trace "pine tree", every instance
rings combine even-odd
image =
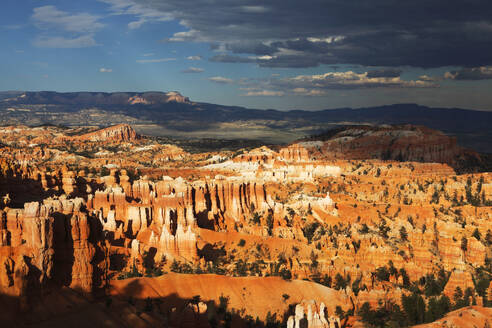
[[[479,232],[478,228],[476,228],[473,233],[472,236],[476,238],[478,240],[480,240],[481,236],[480,232]]]
[[[468,244],[467,239],[466,237],[462,237],[461,244],[461,248],[465,253],[467,250],[467,248]]]
[[[402,241],[407,241],[408,239],[408,234],[405,227],[403,225],[400,229],[399,234],[400,232],[400,237]]]

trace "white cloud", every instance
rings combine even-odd
[[[307,40],[314,43],[322,42],[323,43],[327,43],[329,44],[335,42],[341,41],[346,38],[344,37],[346,36],[329,36],[331,37],[322,38],[308,37]]]
[[[245,94],[241,95],[244,96],[283,96],[286,94],[282,91],[275,91],[267,90],[264,90],[260,91],[250,91]]]
[[[155,53],[147,53],[142,55],[144,57],[150,57],[155,55]]]
[[[90,47],[98,45],[94,39],[92,34],[87,35],[83,35],[78,37],[73,38],[57,37],[47,37],[43,36],[38,38],[33,41],[34,45],[38,47],[49,48],[79,48]]]
[[[188,30],[190,31],[185,31],[174,33],[172,37],[167,39],[162,40],[165,42],[167,41],[170,42],[176,42],[195,41],[200,41],[200,39],[198,35],[198,31],[194,30]]]
[[[137,4],[133,1],[129,0],[99,0],[99,1],[110,5],[110,10],[113,15],[126,15],[135,16],[137,20],[133,21],[128,24],[128,29],[137,29],[146,23],[168,21],[172,19],[171,15],[150,8],[144,5]]]
[[[371,77],[370,72],[357,73],[352,71],[344,72],[332,72],[316,75],[300,75],[292,77],[282,78],[277,76],[266,78],[244,78],[228,82],[237,84],[240,88],[238,89],[247,92],[241,96],[304,96],[308,97],[321,96],[327,96],[328,90],[377,88],[381,87],[388,88],[431,88],[440,86],[435,81],[428,77],[422,77],[416,80],[402,80],[400,76],[392,77]]]
[[[246,13],[265,13],[271,10],[266,7],[262,6],[241,6],[241,10]]]
[[[188,55],[187,60],[195,61],[202,60],[202,57],[200,56],[189,56]]]
[[[140,19],[137,21],[135,21],[128,23],[128,28],[131,29],[137,29],[141,27],[145,22],[146,24],[146,20],[144,19]]]
[[[200,73],[204,72],[204,69],[200,68],[193,67],[189,67],[189,68],[182,71],[182,73]]]
[[[225,84],[231,84],[235,81],[229,78],[218,76],[214,76],[216,77],[211,77],[207,79],[209,80],[216,83]]]
[[[404,87],[408,88],[421,87],[435,87],[436,85],[428,81],[420,80],[402,80],[399,76],[395,77],[369,77],[368,72],[358,73],[351,71],[344,72],[329,72],[324,74],[314,75],[301,75],[291,78],[279,79],[272,82],[280,86],[290,86],[295,89],[296,88],[316,89],[359,88],[384,87]]]
[[[294,94],[302,96],[322,96],[326,94],[325,91],[321,90],[312,89],[300,88],[294,88],[292,91]]]
[[[104,73],[110,73],[114,70],[107,68],[101,68],[100,67],[99,72]]]
[[[71,14],[57,9],[55,6],[50,5],[34,8],[32,18],[37,28],[46,29],[54,28],[69,32],[82,33],[92,33],[104,27],[104,24],[97,21],[101,18],[100,17],[86,13]]]
[[[172,61],[176,60],[176,58],[161,58],[159,59],[148,59],[136,60],[137,63],[142,63],[140,64],[149,63],[158,63]]]
[[[420,76],[419,76],[418,80],[430,82],[434,82],[441,81],[442,79],[442,77],[434,76],[422,75]]]
[[[275,57],[273,57],[269,55],[264,55],[262,56],[255,57],[258,59],[261,60],[270,60],[274,58]]]
[[[31,18],[37,28],[48,31],[55,31],[56,35],[43,34],[35,39],[33,43],[36,47],[55,48],[77,48],[90,47],[98,45],[94,38],[95,32],[103,28],[105,25],[99,22],[101,17],[87,13],[79,13],[73,14],[57,9],[55,6],[50,5],[34,8]]]

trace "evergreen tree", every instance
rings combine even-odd
[[[423,323],[425,318],[426,307],[425,302],[421,295],[417,294],[418,293],[414,293],[408,296],[402,295],[402,304],[405,312],[410,324],[414,325],[417,324]]]
[[[478,228],[476,228],[473,233],[472,236],[476,238],[478,240],[480,240],[481,236],[480,232],[479,232]]]
[[[468,246],[468,242],[466,237],[462,237],[461,244],[461,248],[465,253],[467,250]]]
[[[335,283],[334,287],[336,290],[345,289],[347,285],[346,281],[340,273],[337,273],[335,277]]]
[[[405,227],[403,225],[400,229],[399,234],[400,232],[400,239],[403,241],[407,241],[408,239],[408,234]]]

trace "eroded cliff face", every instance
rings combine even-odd
[[[268,210],[270,206],[266,198],[265,186],[260,183],[250,183],[230,181],[219,179],[189,183],[180,178],[174,179],[165,176],[161,181],[153,182],[145,179],[134,181],[133,185],[127,185],[124,192],[121,187],[114,186],[103,191],[96,191],[94,197],[88,199],[88,208],[100,217],[104,230],[115,232],[115,238],[120,237],[138,239],[149,247],[155,247],[159,255],[163,255],[169,258],[182,257],[191,260],[196,256],[196,235],[195,231],[198,226],[218,230],[235,229],[235,224],[244,223],[252,208]],[[138,204],[126,199],[140,200]]]
[[[284,150],[286,154],[305,154],[304,157],[323,159],[374,159],[421,162],[438,163],[446,163],[452,166],[462,166],[467,161],[480,162],[479,154],[464,149],[457,145],[456,139],[438,131],[421,126],[403,125],[401,126],[350,126],[346,128],[336,129],[323,135],[313,137],[308,140],[296,143]],[[295,158],[303,158],[298,155]]]
[[[72,200],[60,199],[46,199],[43,203],[37,202],[26,203],[23,209],[6,209],[1,212],[2,220],[1,229],[2,241],[0,249],[2,253],[2,293],[13,296],[27,296],[42,292],[43,288],[54,285],[59,286],[67,286],[89,295],[103,287],[105,278],[107,260],[104,255],[104,244],[102,232],[96,218],[92,217],[82,210],[83,199],[77,198]]]
[[[124,124],[120,124],[99,130],[89,133],[77,136],[71,138],[72,141],[82,142],[86,141],[95,142],[107,142],[114,141],[127,142],[136,141],[139,137],[135,131],[130,125]]]

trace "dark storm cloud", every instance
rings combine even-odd
[[[169,37],[169,41],[198,41],[221,45],[224,49],[236,54],[263,56],[268,55],[272,58],[258,60],[259,66],[278,67],[307,67],[322,64],[336,65],[341,64],[355,64],[367,66],[409,66],[429,68],[447,66],[478,67],[492,64],[492,2],[481,0],[422,0],[408,1],[374,0],[309,0],[305,1],[291,0],[240,0],[236,1],[222,0],[211,1],[199,0],[133,0],[146,7],[170,15],[179,20],[188,30]]]
[[[460,70],[455,71],[447,72],[444,77],[448,79],[457,80],[481,80],[492,79],[492,67],[477,67],[475,68],[464,68]]]
[[[370,78],[383,78],[388,77],[386,78],[398,77],[401,75],[402,71],[403,70],[397,69],[382,69],[380,70],[372,70],[367,72],[367,77]]]
[[[246,41],[242,42],[232,42],[226,44],[226,49],[235,53],[253,53],[257,55],[270,55],[276,52],[276,48],[271,46],[266,45],[260,42],[253,42]]]

